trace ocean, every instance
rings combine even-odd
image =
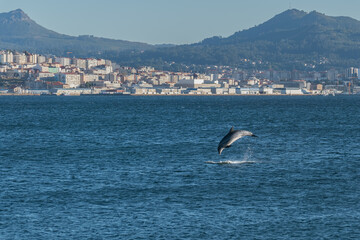
[[[135,96],[83,96],[79,97],[29,96],[1,96],[0,104],[0,239],[170,239],[360,239],[360,96]],[[232,127],[252,131],[258,138],[244,137],[223,151],[222,155],[217,154],[217,144]]]

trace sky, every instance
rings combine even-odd
[[[198,42],[206,38],[217,36],[227,37],[236,32],[261,24],[276,15],[290,8],[294,8],[308,12],[315,10],[330,16],[348,16],[360,20],[360,0],[354,0],[224,0],[92,0],[0,0],[0,12],[7,12],[20,8],[33,20],[44,27],[57,32],[74,36],[87,35],[154,44],[188,44]]]

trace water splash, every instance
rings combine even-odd
[[[236,161],[228,160],[226,161],[221,161],[217,162],[213,161],[207,161],[204,163],[213,164],[223,165],[226,164],[247,164],[256,163],[256,161]]]
[[[253,159],[252,154],[253,152],[251,148],[249,147],[248,147],[242,158],[239,160],[234,159],[222,161],[206,161],[205,163],[213,164],[217,164],[221,165],[226,164],[249,164],[258,162],[254,160]]]

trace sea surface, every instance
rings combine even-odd
[[[61,97],[1,96],[0,101],[0,240],[29,239],[211,239],[360,239],[360,96],[200,96],[142,96],[103,96]],[[235,129],[246,129],[256,134],[258,138],[245,137],[234,143],[232,147],[225,149],[221,156],[217,152],[217,144],[233,125]]]

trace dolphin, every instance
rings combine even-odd
[[[245,136],[257,137],[257,136],[250,132],[245,130],[234,130],[234,128],[232,127],[226,136],[223,137],[218,146],[218,152],[220,156],[222,152],[225,148],[227,148],[231,147],[231,144],[235,142],[237,140]]]

